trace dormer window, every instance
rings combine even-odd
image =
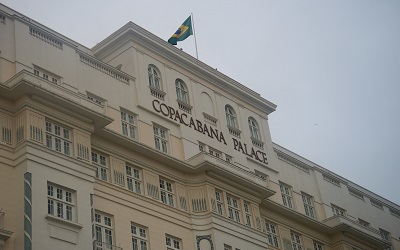
[[[187,89],[186,85],[182,80],[178,79],[177,79],[175,83],[176,87],[176,91],[177,97],[178,100],[184,103],[189,104],[188,92]]]
[[[226,104],[225,109],[227,124],[228,126],[233,128],[237,128],[237,121],[236,114],[234,110],[231,106],[227,105]]]
[[[226,118],[227,122],[227,126],[229,130],[229,133],[235,136],[240,138],[241,131],[238,129],[237,120],[236,114],[234,110],[231,106],[227,105],[225,107]]]
[[[259,127],[257,122],[253,117],[249,117],[248,120],[249,128],[251,136],[252,144],[257,147],[263,149],[263,145],[264,145],[263,141],[261,140],[261,136]]]
[[[148,69],[149,85],[154,88],[157,89],[161,90],[161,80],[159,75],[158,70],[154,65],[150,65],[149,64]]]
[[[148,68],[148,72],[149,86],[151,95],[161,100],[164,100],[164,97],[166,93],[162,91],[162,85],[159,70],[153,65],[149,65]]]
[[[191,113],[192,106],[190,104],[189,100],[188,89],[186,85],[182,80],[178,79],[175,82],[177,98],[178,105],[180,109],[188,113]]]

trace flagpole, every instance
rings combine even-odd
[[[198,59],[198,55],[197,44],[196,34],[195,29],[193,13],[191,13],[193,26],[193,30],[195,41],[196,54],[196,58]]]

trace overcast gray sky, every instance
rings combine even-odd
[[[242,1],[192,0],[172,1],[153,1],[133,0],[127,1],[73,0],[65,1],[1,0],[2,3],[90,48],[128,22],[131,21],[166,40],[193,11],[199,55],[199,59],[223,73],[258,92],[265,98],[278,105],[277,111],[270,115],[269,122],[273,141],[290,150],[358,184],[383,197],[400,204],[399,171],[400,141],[400,0],[336,0],[280,1],[276,0]],[[194,36],[177,45],[190,55],[195,56]]]

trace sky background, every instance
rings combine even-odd
[[[222,1],[213,0],[155,1],[132,0],[128,1],[72,0],[67,1],[41,0],[0,0],[3,4],[90,48],[130,21],[135,23],[163,39],[167,40],[193,11],[199,59],[214,68],[259,93],[265,98],[279,106],[269,117],[271,135],[274,142],[363,187],[400,205],[400,157],[400,60],[400,0],[294,0],[280,1],[276,0]],[[187,53],[196,57],[194,36],[177,45]]]

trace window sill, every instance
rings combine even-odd
[[[62,224],[78,229],[82,229],[83,227],[83,225],[72,221],[67,220],[57,217],[53,215],[48,214],[44,217],[48,220],[56,222]]]

